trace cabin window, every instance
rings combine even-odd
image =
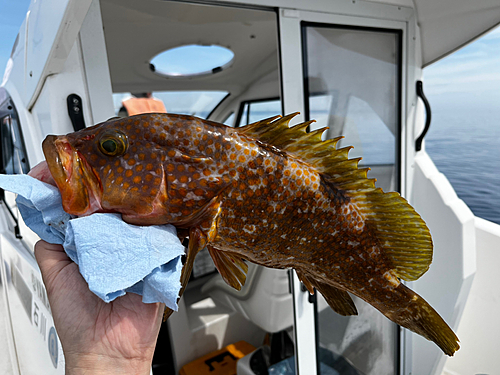
[[[223,124],[230,126],[233,126],[234,121],[235,117],[235,113],[233,112],[231,112],[225,119],[223,122]]]
[[[237,121],[236,122],[236,127],[239,127],[247,125],[263,119],[282,114],[281,102],[279,98],[272,98],[270,99],[266,99],[250,101],[245,101],[241,103]]]
[[[226,98],[228,92],[224,91],[154,91],[152,93],[155,98],[163,101],[168,113],[182,114],[195,116],[201,118],[206,119],[209,114],[215,109],[220,102]],[[115,114],[119,114],[122,107],[122,100],[129,98],[132,95],[129,93],[115,93],[113,96]]]
[[[25,174],[29,172],[29,166],[24,143],[16,110],[12,101],[10,98],[7,98],[0,106],[0,127],[2,168],[1,173],[6,174]]]
[[[330,128],[322,135],[326,138],[346,137],[339,142],[338,147],[355,146],[349,153],[350,158],[363,157],[359,165],[371,167],[368,177],[377,179],[377,185],[387,191],[399,190],[399,158],[401,118],[401,30],[392,30],[309,23],[303,22],[302,28],[305,104],[306,119],[316,119],[310,130],[326,127]],[[318,354],[321,361],[336,369],[345,358],[349,361],[350,374],[397,374],[396,366],[398,351],[398,328],[371,306],[353,297],[360,316],[352,318],[340,316],[328,307],[322,296],[318,296],[317,309]]]
[[[362,157],[360,166],[370,166],[369,177],[377,178],[377,185],[387,191],[399,190],[399,172],[400,96],[401,68],[400,55],[401,35],[400,31],[392,30],[313,24],[304,23],[303,28],[303,38],[306,99],[306,118],[318,121],[311,125],[311,130],[329,126],[324,136],[328,138],[344,136],[337,147],[355,146],[349,153],[350,158]]]
[[[233,61],[234,53],[230,49],[216,45],[195,45],[186,45],[169,49],[158,54],[150,60],[150,67],[152,71],[160,75],[179,78],[213,74],[219,73],[231,65]]]

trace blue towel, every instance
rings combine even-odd
[[[184,253],[184,248],[177,237],[175,227],[170,225],[152,226],[136,226],[125,223],[119,214],[94,214],[84,217],[72,217],[63,210],[60,193],[57,188],[26,175],[0,175],[0,188],[18,194],[16,201],[20,212],[26,224],[45,241],[56,244],[62,244],[69,257],[79,265],[80,272],[89,285],[89,289],[106,302],[110,302],[127,292],[131,292],[142,295],[144,303],[164,302],[171,310],[177,311],[177,301],[180,288],[180,278],[182,266],[181,257]]]

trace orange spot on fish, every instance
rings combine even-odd
[[[211,175],[211,171],[209,169],[205,169],[203,172],[203,173],[205,176],[209,176]]]
[[[135,159],[131,159],[129,160],[128,160],[127,164],[131,166],[135,165],[136,163]]]
[[[247,160],[246,159],[244,155],[240,155],[238,158],[239,162],[243,163]]]
[[[129,178],[133,175],[133,171],[129,169],[129,170],[126,171],[125,174],[126,177]]]
[[[153,165],[150,163],[149,162],[146,166],[146,170],[148,170],[149,171],[153,169]]]
[[[180,172],[184,172],[185,168],[185,166],[181,164],[177,165],[177,170]]]
[[[137,184],[141,182],[142,180],[143,179],[139,176],[135,176],[133,180],[133,182]]]

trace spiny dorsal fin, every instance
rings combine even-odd
[[[337,149],[336,145],[342,137],[322,141],[321,137],[326,128],[319,129],[311,132],[305,132],[313,120],[289,127],[289,121],[299,113],[294,113],[283,117],[275,116],[249,125],[237,130],[240,132],[276,147],[313,166],[322,174],[324,179],[351,198],[366,219],[368,224],[375,232],[381,246],[392,261],[396,274],[401,278],[408,281],[416,280],[427,271],[432,260],[432,240],[428,229],[425,223],[404,198],[397,193],[385,193],[379,188],[375,188],[375,180],[366,178],[369,168],[358,168],[359,158],[349,159],[348,154],[352,146]]]

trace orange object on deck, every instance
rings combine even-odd
[[[137,98],[133,97],[123,101],[122,104],[126,109],[129,116],[146,113],[167,113],[164,103],[160,100],[153,98]]]
[[[237,364],[237,360],[254,351],[256,348],[252,345],[244,341],[239,341],[239,342],[229,345],[217,351],[210,353],[191,362],[182,367],[179,373],[181,375],[236,375]]]

